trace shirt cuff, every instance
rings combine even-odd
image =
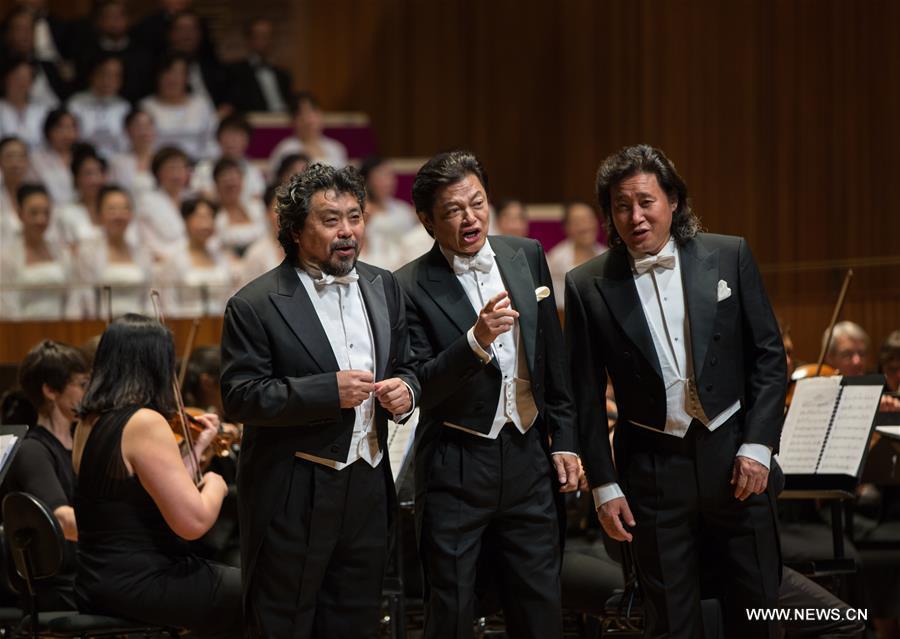
[[[416,406],[415,395],[412,390],[408,383],[404,382],[406,381],[402,379],[401,380],[406,387],[410,397],[411,403],[411,407],[408,411],[401,415],[393,415],[393,421],[399,424],[405,420],[416,410]]]
[[[490,362],[492,358],[492,354],[484,350],[474,337],[474,326],[467,331],[466,335],[468,343],[472,351],[486,364]]]
[[[617,482],[611,482],[594,488],[592,491],[595,507],[598,508],[605,503],[619,497],[624,497],[624,494]]]
[[[771,456],[771,450],[768,446],[761,444],[749,443],[745,443],[740,446],[736,456],[743,456],[758,462],[767,468],[770,468]]]
[[[555,451],[550,454],[552,455],[558,455],[563,454],[572,455],[577,457],[579,456],[575,453],[570,451]]]

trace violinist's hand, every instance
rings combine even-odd
[[[198,434],[194,440],[194,450],[199,454],[206,450],[218,433],[220,424],[219,416],[211,413],[206,413],[194,418],[204,426],[203,430]]]
[[[409,411],[412,405],[411,395],[408,387],[401,379],[396,377],[383,380],[379,382],[375,383],[375,396],[379,401],[382,407],[394,416],[398,416],[403,415]]]
[[[900,412],[900,398],[885,394],[881,396],[879,407],[879,412]]]
[[[211,472],[205,472],[197,489],[202,493],[212,493],[223,498],[228,492],[228,488],[226,483],[219,473]]]

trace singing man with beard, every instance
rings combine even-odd
[[[387,419],[404,420],[412,410],[420,386],[406,364],[409,351],[403,297],[391,273],[356,261],[364,231],[365,186],[355,169],[316,164],[290,179],[278,192],[279,239],[287,256],[282,264],[248,284],[230,299],[225,313],[222,342],[222,393],[227,414],[244,425],[238,479],[244,609],[250,636],[369,638],[376,634],[385,560],[389,517],[394,501],[394,488],[386,450]]]

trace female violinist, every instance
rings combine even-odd
[[[163,625],[189,629],[194,636],[240,637],[240,570],[206,561],[192,554],[187,541],[201,537],[215,522],[228,488],[219,474],[207,472],[196,487],[166,419],[175,412],[174,347],[171,333],[161,323],[140,315],[129,314],[113,322],[105,332],[97,350],[92,377],[80,408],[73,455],[78,480],[75,496],[75,510],[79,525],[79,565],[75,589],[82,609]],[[195,443],[195,452],[207,445],[216,434],[218,423],[214,415],[196,417],[205,427]]]

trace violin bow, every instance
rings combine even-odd
[[[824,360],[833,340],[833,331],[842,308],[853,274],[852,268],[847,271],[844,278],[841,290],[833,312],[827,333],[829,338],[823,342],[818,361],[815,376],[818,377],[821,373]]]

